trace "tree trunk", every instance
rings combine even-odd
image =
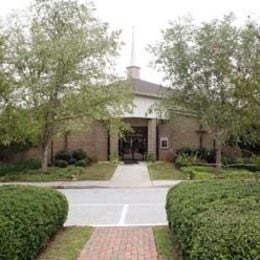
[[[42,149],[42,161],[41,159],[42,163],[41,168],[42,172],[47,172],[48,168],[48,151],[49,147],[48,142],[47,144],[43,144]]]
[[[216,172],[219,172],[222,168],[222,144],[221,140],[220,133],[216,133]]]

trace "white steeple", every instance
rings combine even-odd
[[[133,26],[132,29],[132,41],[131,50],[130,65],[131,66],[127,67],[127,78],[130,79],[140,79],[140,67],[136,66],[136,60],[135,43],[135,26]]]

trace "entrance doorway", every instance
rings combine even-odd
[[[147,151],[147,127],[133,127],[133,132],[126,135],[124,138],[120,139],[119,144],[119,152],[121,160],[126,161],[142,161],[146,159]]]

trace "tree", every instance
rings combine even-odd
[[[215,20],[196,25],[189,19],[185,19],[171,23],[169,28],[163,31],[163,40],[153,47],[150,47],[150,51],[156,56],[155,64],[166,73],[166,79],[170,84],[173,89],[172,94],[163,101],[162,105],[168,109],[174,110],[179,107],[191,111],[205,125],[210,127],[214,134],[216,143],[216,166],[218,170],[221,168],[221,148],[230,135],[239,135],[245,130],[248,125],[249,118],[246,118],[242,112],[242,103],[249,104],[248,113],[253,111],[251,106],[253,93],[259,91],[259,82],[254,81],[254,84],[247,79],[248,75],[253,78],[252,71],[241,74],[239,71],[243,63],[256,64],[257,68],[254,72],[259,71],[259,63],[257,63],[253,52],[259,52],[260,48],[256,44],[254,50],[250,49],[252,44],[244,39],[250,34],[256,36],[252,29],[249,33],[247,26],[243,26],[239,27],[235,25],[235,19],[232,14],[224,17],[222,20]],[[248,84],[251,90],[247,89],[249,99],[245,100],[243,92]],[[246,61],[242,61],[242,57],[246,57]],[[255,105],[259,110],[259,105]]]
[[[63,126],[80,121],[88,125],[95,120],[110,122],[114,116],[119,116],[124,111],[129,109],[130,100],[125,86],[109,84],[115,80],[112,71],[113,62],[120,46],[119,37],[120,32],[110,30],[108,24],[102,22],[95,18],[93,12],[94,7],[90,4],[80,4],[76,1],[64,0],[65,1],[36,0],[30,10],[29,15],[12,17],[9,29],[10,34],[8,59],[10,71],[15,78],[16,91],[19,95],[16,103],[21,107],[29,111],[37,123],[34,127],[38,133],[42,154],[42,171],[47,170],[49,144],[54,135],[64,130]]]

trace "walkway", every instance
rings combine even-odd
[[[111,180],[111,186],[116,187],[150,187],[152,186],[152,182],[151,182],[148,170],[146,163],[142,162],[141,162],[137,164],[120,164],[117,168]]]
[[[82,251],[78,260],[143,260],[147,259],[152,260],[158,260],[153,234],[152,227],[124,228],[113,228],[96,228],[93,235],[87,243]]]

